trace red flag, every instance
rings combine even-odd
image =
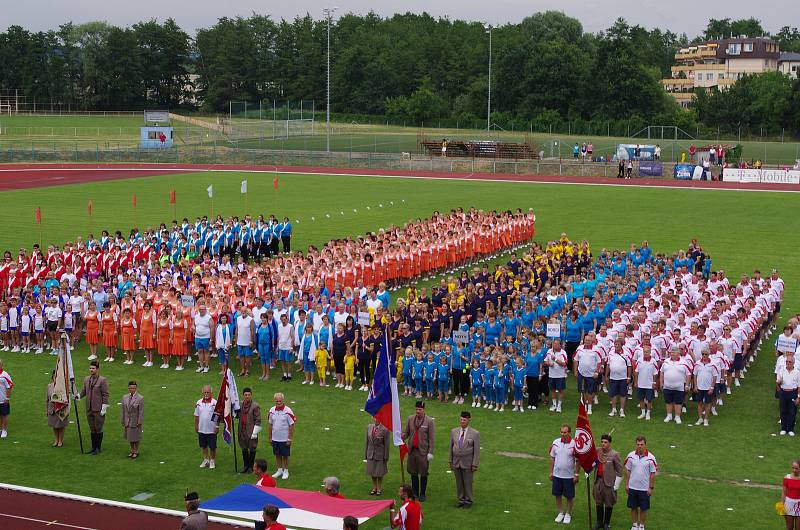
[[[42,220],[42,216],[40,207],[37,207],[35,211],[35,220],[37,224],[41,224]]]
[[[133,193],[132,198],[132,205],[133,209],[136,209],[137,205],[137,197],[135,193]],[[173,193],[174,195],[174,190]],[[171,198],[172,200],[172,197]],[[173,201],[174,203],[174,200]]]
[[[170,193],[170,204],[176,204],[176,191],[174,190],[173,189]]]
[[[87,204],[87,208],[88,214],[90,217],[93,215],[93,201],[91,200],[89,200]]]
[[[580,401],[574,440],[577,459],[587,475],[594,469],[598,462],[598,456],[593,436],[584,404]]]
[[[273,180],[273,186],[274,190],[278,191],[278,178],[276,175]]]

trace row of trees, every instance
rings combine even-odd
[[[58,30],[32,33],[13,25],[0,35],[0,88],[17,88],[41,103],[54,102],[89,109],[137,109],[145,107],[197,107],[206,112],[226,111],[230,100],[255,102],[276,99],[316,99],[316,109],[325,109],[327,20],[307,16],[288,21],[255,14],[249,17],[225,18],[191,36],[170,19],[161,24],[152,20],[121,29],[102,22],[62,25]],[[632,25],[621,19],[599,34],[586,33],[579,21],[558,12],[542,12],[492,30],[493,54],[493,121],[551,123],[569,120],[636,120],[649,123],[692,125],[698,120],[736,119],[796,125],[791,95],[786,105],[774,104],[760,108],[771,115],[737,112],[738,90],[699,99],[696,112],[684,114],[662,90],[659,79],[668,75],[676,49],[690,42],[686,35]],[[488,37],[481,23],[434,18],[426,14],[401,14],[386,19],[371,13],[364,16],[348,14],[332,22],[332,108],[339,113],[383,115],[413,123],[443,119],[476,122],[486,117]],[[758,20],[710,20],[704,38],[734,34],[765,35]],[[776,36],[784,49],[800,49],[800,32],[786,26]],[[778,76],[764,76],[764,80],[742,82],[744,92],[750,84],[771,83],[792,94],[798,85]]]

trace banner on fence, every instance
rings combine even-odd
[[[614,156],[615,160],[655,160],[655,154],[656,146],[652,145],[632,144],[618,144]]]
[[[663,165],[661,161],[643,161],[639,163],[639,176],[643,176],[661,177],[663,173]]]
[[[723,180],[729,182],[758,183],[785,184],[800,184],[800,170],[772,169],[749,169],[725,168],[723,174]]]
[[[694,173],[695,166],[690,164],[676,164],[674,167],[674,178],[678,180],[692,180]]]

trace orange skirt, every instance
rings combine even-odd
[[[103,335],[103,344],[108,347],[117,347],[117,334],[115,330],[104,330]]]
[[[153,337],[152,331],[147,332],[143,329],[140,335],[140,349],[146,349],[150,350],[156,348],[156,341]]]
[[[157,346],[158,354],[164,356],[170,355],[171,351],[171,346],[170,342],[169,333],[167,333],[166,336],[158,336]]]
[[[86,336],[86,340],[88,344],[93,345],[99,344],[100,340],[99,334],[99,330],[97,326],[91,327],[87,325]]]
[[[122,335],[121,346],[122,350],[127,351],[131,351],[136,350],[136,346],[135,333],[126,331],[123,331]]]

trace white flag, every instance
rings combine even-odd
[[[213,198],[213,185],[209,185],[207,189],[208,195],[209,198]]]
[[[247,192],[247,180],[243,180],[241,183],[241,194],[246,194]]]

